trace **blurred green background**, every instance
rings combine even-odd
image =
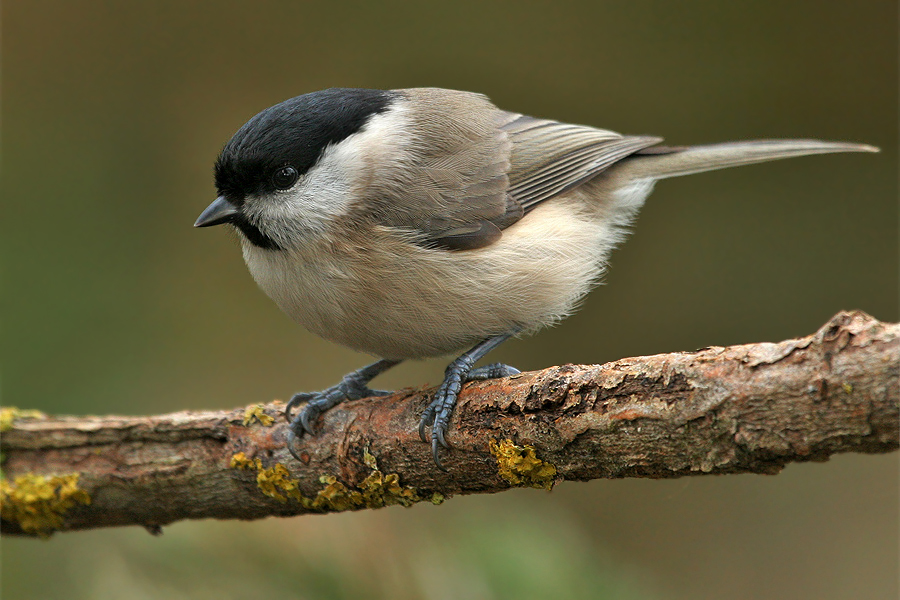
[[[253,285],[234,239],[222,229],[194,230],[191,223],[214,196],[211,167],[218,150],[239,126],[259,110],[294,95],[332,86],[379,87],[439,86],[485,92],[502,108],[635,134],[659,134],[676,144],[773,137],[812,137],[881,145],[883,154],[813,157],[671,180],[658,185],[627,244],[615,253],[607,279],[575,317],[536,337],[506,344],[491,356],[526,369],[752,341],[775,341],[812,332],[838,310],[860,308],[883,320],[898,321],[897,104],[897,6],[895,0],[762,2],[745,0],[516,3],[353,3],[166,1],[142,2],[6,0],[2,6],[3,312],[2,401],[55,413],[154,413],[184,409],[228,408],[328,386],[369,359],[316,338],[292,323]],[[138,528],[63,534],[46,541],[2,540],[3,600],[39,598],[749,598],[886,599],[898,596],[898,456],[882,456],[839,456],[827,463],[793,465],[777,475],[563,483],[551,493],[524,491],[452,499],[443,505],[253,522],[192,522],[170,525],[159,539]],[[377,381],[380,387],[439,382],[444,361],[404,364]]]

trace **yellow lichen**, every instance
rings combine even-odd
[[[264,412],[264,407],[262,404],[258,404],[247,407],[245,411],[242,423],[244,426],[248,426],[252,424],[254,420],[266,427],[270,427],[274,424],[275,420],[273,417]]]
[[[0,432],[5,432],[11,429],[15,420],[24,419],[43,419],[47,417],[43,412],[31,409],[26,410],[13,407],[2,407],[0,410]]]
[[[89,494],[78,486],[79,473],[48,477],[28,473],[17,477],[11,482],[0,479],[0,515],[4,520],[17,523],[24,532],[36,534],[45,537],[62,527],[64,523],[63,517],[70,509],[79,504],[88,505],[91,501]]]
[[[368,445],[365,449],[364,447],[363,459],[366,466],[373,470],[378,470],[377,459],[369,451]]]
[[[843,390],[848,394],[851,394],[853,390],[853,386],[850,384],[845,382],[842,385]]]
[[[261,468],[261,463],[258,458],[252,460],[248,458],[244,452],[238,452],[232,456],[230,463],[230,468],[242,470],[247,470],[253,468]]]
[[[365,506],[362,494],[357,491],[351,490],[342,483],[337,481],[336,477],[323,475],[319,480],[325,487],[317,493],[316,497],[312,502],[312,508],[317,510],[332,511],[343,511],[358,508],[362,508]]]
[[[395,473],[391,474],[383,474],[378,467],[376,458],[365,448],[363,456],[365,464],[372,470],[369,476],[360,484],[359,488],[362,492],[366,507],[372,508],[399,504],[407,507],[422,500],[414,488],[401,486],[399,475]]]
[[[277,463],[272,468],[265,468],[259,458],[251,459],[243,451],[233,455],[230,462],[230,468],[242,470],[257,470],[257,485],[262,493],[281,502],[286,502],[289,497],[299,501],[303,499],[298,487],[299,481],[290,477],[290,473],[284,465]]]
[[[516,446],[510,439],[499,442],[491,440],[490,445],[490,450],[497,460],[499,473],[504,479],[514,486],[527,487],[551,490],[555,482],[557,471],[553,465],[538,458],[532,446]]]
[[[312,499],[302,496],[299,487],[299,480],[290,477],[290,472],[284,465],[277,463],[271,468],[265,468],[259,458],[250,459],[242,451],[233,455],[230,462],[231,468],[257,471],[257,485],[262,493],[281,502],[293,499],[310,510],[329,511],[341,511],[366,508],[376,508],[398,504],[406,507],[423,500],[414,488],[400,485],[399,474],[383,474],[378,467],[376,458],[365,449],[363,458],[366,465],[372,471],[354,490],[330,475],[322,475],[319,480],[323,487]],[[431,498],[432,503],[439,504],[445,498],[438,493]],[[440,501],[434,501],[440,495]]]
[[[259,468],[257,476],[257,483],[258,487],[264,494],[281,502],[286,502],[288,497],[298,501],[302,501],[302,496],[299,490],[299,481],[290,477],[290,473],[286,467],[280,463],[276,463],[274,467],[268,468]]]

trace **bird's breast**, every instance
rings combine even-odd
[[[285,313],[317,335],[362,352],[385,358],[421,358],[459,351],[487,337],[517,330],[532,331],[566,317],[600,276],[606,256],[621,236],[616,223],[582,211],[580,199],[548,201],[505,231],[499,241],[487,247],[459,252],[425,248],[410,243],[394,230],[379,227],[324,239],[296,250],[270,251],[244,243],[244,257],[255,280]]]

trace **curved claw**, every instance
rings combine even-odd
[[[444,472],[449,472],[443,465],[440,459],[439,454],[439,446],[438,441],[434,436],[432,439],[432,452],[434,461],[437,467]]]
[[[422,442],[429,443],[429,440],[425,432],[426,427],[434,425],[434,416],[436,411],[435,408],[436,400],[433,400],[430,405],[426,408],[421,417],[418,429],[419,436]]]
[[[312,408],[314,405],[308,405],[298,416],[301,426],[306,433],[310,435],[315,435],[315,433],[311,420],[315,420],[319,416],[319,411]],[[313,415],[310,413],[316,413]]]
[[[311,399],[316,394],[310,393],[302,392],[293,395],[286,405],[284,411],[285,418],[289,423],[293,422],[292,410],[300,404]]]
[[[288,429],[286,437],[287,444],[287,448],[290,454],[298,461],[303,462],[301,458],[298,454],[294,448],[295,443],[298,438],[292,429]]]
[[[445,438],[445,428],[436,424],[435,428],[433,430],[432,434],[433,438],[436,438],[440,445],[447,449],[451,449],[451,447],[448,443]]]
[[[286,420],[290,424],[293,420],[293,416],[292,411],[299,403],[295,395],[286,405],[283,413]]]

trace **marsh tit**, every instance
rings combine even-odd
[[[519,371],[500,363],[474,369],[476,361],[509,337],[530,334],[569,315],[600,278],[612,249],[625,238],[628,228],[658,179],[809,154],[878,151],[873,146],[812,140],[765,140],[682,147],[663,146],[659,137],[622,135],[611,131],[527,116],[498,109],[482,94],[423,87],[397,90],[331,89],[301,95],[261,111],[240,128],[223,149],[215,164],[216,200],[196,219],[196,228],[228,223],[238,231],[245,261],[256,283],[286,314],[317,335],[380,359],[344,377],[340,383],[321,392],[296,394],[287,404],[288,448],[295,457],[298,438],[312,432],[318,415],[345,400],[388,393],[368,388],[370,380],[401,361],[464,352],[448,365],[445,377],[421,418],[419,434],[429,442],[438,467],[452,410],[464,382],[512,375]]]

